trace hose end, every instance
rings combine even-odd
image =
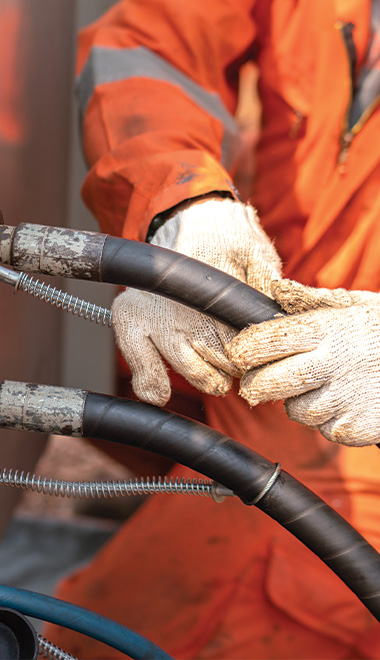
[[[230,489],[214,481],[211,488],[211,496],[215,503],[222,503],[226,497],[234,497],[234,492]]]
[[[0,226],[0,262],[12,265],[15,270],[30,273],[43,273],[55,276],[99,281],[102,256],[103,250],[107,235],[93,232],[26,223],[21,223],[16,227]]]
[[[9,381],[4,380],[0,386],[0,428],[6,428],[24,431],[42,432],[51,434],[82,437],[82,430],[83,414],[87,391],[68,388]]]

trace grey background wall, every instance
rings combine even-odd
[[[0,0],[0,206],[6,224],[17,225],[20,221],[97,230],[96,222],[86,210],[80,199],[80,189],[85,173],[85,167],[81,153],[74,90],[75,53],[77,33],[81,26],[92,21],[113,4],[112,0],[9,0]],[[106,392],[113,391],[113,364],[114,346],[112,330],[75,318],[22,294],[14,295],[11,287],[0,283],[0,382],[5,379],[64,385]],[[32,470],[45,442],[44,436],[0,430],[0,468],[9,467]],[[114,293],[112,287],[66,280],[58,283],[68,291],[87,298],[104,306],[110,306]],[[18,496],[12,488],[5,493],[0,487],[0,534]]]
[[[79,387],[109,393],[113,393],[114,377],[114,344],[112,330],[83,321],[66,314],[63,320],[62,345],[62,370],[61,379],[63,385]],[[83,205],[80,195],[80,189],[86,170],[80,147],[79,130],[74,90],[71,89],[70,138],[68,160],[67,204],[67,226],[97,231],[98,227],[95,220]],[[113,286],[83,282],[74,282],[66,281],[65,288],[70,292],[106,307],[110,306],[115,292]],[[94,20],[113,4],[115,0],[77,0],[74,4],[74,35],[73,46],[75,51],[75,36],[80,28]],[[75,78],[71,76],[72,86]]]
[[[19,19],[13,18],[14,33],[7,38],[15,38],[15,53],[4,62],[12,67],[18,98],[11,109],[18,115],[14,119],[22,125],[18,139],[0,135],[0,206],[7,224],[17,224],[22,221],[67,226],[98,231],[97,223],[84,206],[80,197],[80,189],[86,170],[81,151],[74,88],[76,36],[80,27],[92,21],[112,4],[114,0],[55,0],[51,3],[39,0],[0,0],[0,21],[20,9]],[[111,391],[113,386],[113,342],[112,331],[78,319],[58,311],[23,295],[14,296],[10,288],[0,285],[0,362],[1,378],[18,379],[36,379],[46,382]],[[106,285],[67,281],[59,282],[63,289],[106,306],[111,305],[114,289]],[[0,82],[0,107],[2,102]]]

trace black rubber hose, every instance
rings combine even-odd
[[[67,259],[62,259],[62,241],[57,263],[47,262],[43,271],[39,262],[38,272],[96,280],[128,286],[153,292],[178,301],[240,329],[250,324],[272,319],[275,315],[283,312],[275,302],[243,283],[211,267],[169,250],[119,238],[98,236],[99,244],[87,233],[90,255],[86,255],[86,267],[71,268],[76,261],[68,249]],[[378,553],[338,514],[292,477],[282,474],[266,496],[261,499],[258,506],[292,532],[338,574],[379,620],[380,560]],[[135,426],[135,430],[142,443],[137,445],[167,456],[203,472],[236,492],[243,501],[250,502],[252,484],[268,484],[268,465],[272,471],[275,467],[260,456],[253,460],[250,450],[237,444],[235,449],[221,437],[213,436],[214,440],[201,454],[181,456],[181,451],[189,452],[188,426],[180,444],[173,437],[168,445],[158,433],[161,422],[155,422],[151,431],[164,444],[158,448],[142,421],[147,407],[142,408],[140,414],[134,413],[137,422],[128,419],[125,413],[115,413],[121,406],[132,414],[131,402],[111,400],[101,395],[89,395],[86,407],[86,436],[132,444],[136,442],[124,436],[125,429]],[[29,252],[29,242],[19,250],[20,263],[14,260],[15,239],[10,240],[10,227],[2,229],[13,251],[10,262],[16,269],[29,263],[29,257],[25,260],[24,251]],[[48,231],[55,235],[57,228],[45,228],[40,242],[46,250]],[[257,462],[265,468],[256,475]],[[142,428],[148,434],[144,440],[141,435]],[[200,441],[196,433],[195,449]],[[30,272],[35,272],[33,264],[28,268]],[[41,249],[37,240],[35,252]],[[96,396],[96,406],[91,404]],[[217,433],[208,428],[210,434]],[[58,230],[66,233],[70,230]]]
[[[251,324],[273,319],[275,315],[284,313],[276,302],[255,289],[222,271],[173,251],[146,244],[108,236],[104,244],[100,269],[100,279],[105,282],[124,285],[158,294],[180,302],[196,310],[207,314],[239,330]]]
[[[248,285],[208,265],[168,249],[126,239],[113,237],[109,235],[57,227],[21,223],[18,227],[0,226],[0,262],[11,265],[17,271],[40,273],[71,278],[106,282],[153,292],[186,305],[239,329],[251,324],[271,319],[282,311],[277,303]]]
[[[86,437],[111,441],[141,448],[172,459],[199,472],[232,490],[246,505],[254,504],[288,530],[309,548],[346,583],[374,616],[380,621],[380,555],[352,526],[315,494],[287,473],[282,471],[266,493],[266,487],[276,472],[276,466],[244,445],[206,426],[175,414],[146,404],[100,394],[88,393],[84,408],[82,433]]]

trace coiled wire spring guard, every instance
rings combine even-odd
[[[11,428],[109,440],[140,447],[170,458],[210,477],[235,493],[245,504],[257,506],[287,529],[326,563],[350,588],[380,622],[380,557],[376,550],[334,510],[308,489],[280,468],[247,447],[203,425],[148,405],[95,393],[61,388],[50,389],[41,414],[40,385],[4,382],[0,389],[0,404],[1,426]],[[33,225],[5,226],[0,226],[0,263],[8,264],[16,270],[113,283],[153,292],[185,304],[239,329],[253,323],[265,321],[283,313],[276,303],[243,283],[206,265],[165,249],[94,233]],[[37,393],[38,409],[32,405],[33,393]],[[9,411],[16,399],[18,410],[10,415]],[[70,396],[73,406],[68,417]],[[59,422],[67,420],[59,431]]]

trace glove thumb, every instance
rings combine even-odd
[[[271,290],[272,296],[288,314],[295,314],[313,310],[322,307],[343,308],[358,304],[372,303],[378,300],[378,294],[367,291],[350,291],[343,288],[331,289],[310,287],[289,279],[276,280],[271,282]]]

